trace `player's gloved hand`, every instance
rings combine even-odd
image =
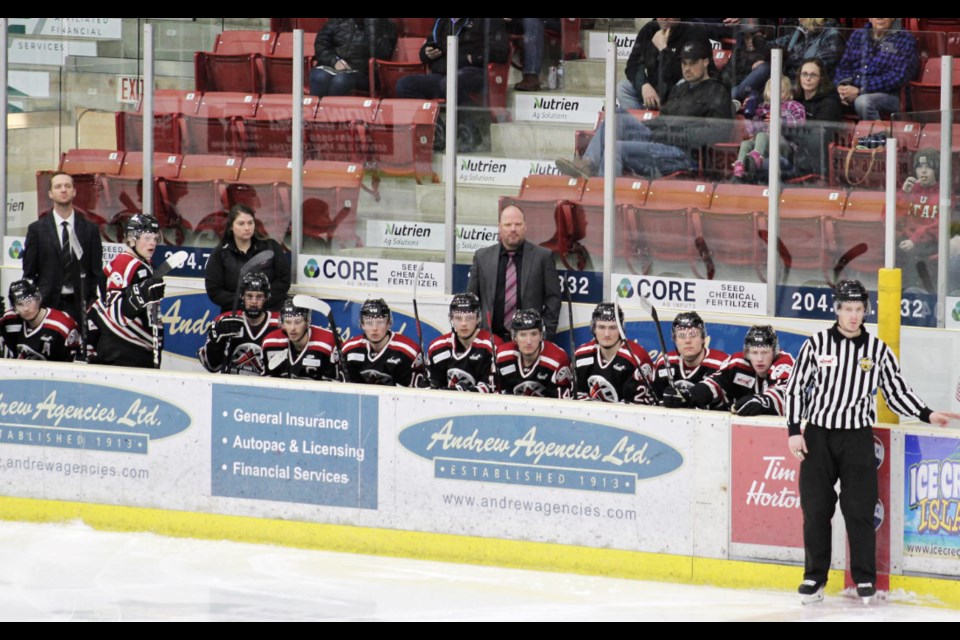
[[[133,285],[128,289],[127,295],[127,299],[130,305],[138,311],[144,310],[149,303],[159,301],[164,297],[165,289],[165,284],[162,278],[150,278]]]
[[[673,386],[668,386],[664,391],[662,395],[662,403],[664,407],[671,408],[680,408],[690,406],[690,393],[688,389],[684,388],[677,388]]]
[[[761,394],[757,394],[741,397],[735,404],[733,408],[734,412],[740,416],[773,415],[778,415],[771,397]]]
[[[477,392],[479,391],[476,385],[472,383],[466,382],[458,382],[454,388],[459,391],[473,392]]]
[[[210,326],[209,335],[209,339],[214,342],[219,342],[229,339],[237,338],[243,335],[244,329],[244,320],[239,317],[232,316],[222,318]]]

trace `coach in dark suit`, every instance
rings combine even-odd
[[[102,246],[98,228],[74,210],[73,203],[76,193],[72,177],[64,172],[52,176],[49,196],[53,202],[53,210],[28,226],[22,260],[24,277],[34,281],[41,293],[44,306],[56,308],[68,314],[81,324],[81,290],[87,304],[98,296],[103,287]]]
[[[478,296],[481,302],[481,325],[507,341],[511,340],[508,314],[511,309],[505,309],[509,298],[508,273],[515,268],[516,296],[514,310],[533,309],[542,314],[547,339],[552,339],[557,330],[561,301],[559,278],[552,251],[526,241],[526,228],[523,210],[515,206],[507,206],[500,212],[499,223],[500,243],[475,251],[468,284],[468,291]]]

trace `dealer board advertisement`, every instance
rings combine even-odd
[[[196,380],[130,369],[88,367],[7,361],[0,390],[0,494],[17,496],[184,509],[192,509],[206,502],[197,490],[203,485],[203,462],[209,450],[199,436],[209,410],[209,384]]]
[[[780,560],[802,560],[803,539],[799,492],[799,461],[788,455],[786,431],[782,425],[768,426],[734,423],[732,427],[731,532],[732,553],[738,557],[765,558]]]
[[[903,549],[905,569],[916,567],[954,575],[960,573],[960,438],[907,434],[905,440],[903,516]]]
[[[470,402],[449,403],[397,397],[398,470],[405,481],[396,487],[397,509],[429,520],[429,528],[448,533],[502,537],[681,554],[693,552],[694,531],[724,520],[723,500],[699,501],[700,492],[715,492],[725,481],[717,472],[724,464],[701,469],[685,457],[692,449],[693,435],[710,438],[712,417],[704,416],[698,429],[691,413],[666,416],[654,412],[607,406],[592,417],[588,406],[568,402],[552,403],[491,399],[470,408]],[[719,429],[717,446],[726,441],[725,429]]]

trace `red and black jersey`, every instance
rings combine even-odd
[[[509,342],[497,351],[496,370],[497,387],[500,393],[511,395],[556,398],[567,398],[571,397],[572,381],[572,371],[568,355],[555,344],[545,340],[537,360],[529,367],[523,366],[520,352],[515,342]]]
[[[266,316],[265,321],[253,329],[243,311],[239,310],[221,314],[215,319],[211,328],[225,318],[240,318],[243,322],[243,335],[232,338],[222,338],[218,341],[212,340],[209,332],[205,343],[198,352],[198,358],[207,371],[216,372],[223,371],[227,348],[230,352],[229,365],[225,371],[233,374],[262,376],[265,368],[262,351],[262,344],[267,335],[280,329],[280,321],[278,312],[263,312]]]
[[[669,378],[667,370],[667,361],[672,370],[676,387],[680,389],[689,389],[702,380],[717,372],[729,355],[716,349],[706,349],[704,357],[698,366],[688,369],[684,365],[683,360],[676,351],[672,351],[667,354],[666,361],[662,353],[658,358],[655,364],[654,371],[653,388],[658,398],[662,398],[664,390],[669,386]]]
[[[75,360],[80,344],[80,338],[75,321],[68,315],[56,309],[49,308],[39,310],[45,316],[35,329],[31,329],[23,319],[13,311],[6,312],[0,320],[0,331],[6,357],[17,359],[68,362]]]
[[[92,308],[93,318],[100,335],[96,345],[97,361],[106,364],[124,364],[132,366],[152,366],[152,354],[154,347],[153,327],[150,309],[133,310],[126,299],[127,290],[133,285],[149,279],[153,272],[151,267],[135,255],[126,251],[117,255],[104,269],[107,285],[105,297],[95,302]],[[157,349],[162,347],[162,326],[157,320]]]
[[[762,378],[758,377],[753,367],[742,352],[738,352],[727,359],[718,371],[702,381],[697,386],[708,390],[713,399],[710,404],[711,408],[727,409],[734,405],[741,397],[752,395],[765,395],[771,398],[778,415],[784,415],[784,393],[794,365],[794,358],[786,352],[779,353],[773,362],[767,376]]]
[[[472,341],[470,348],[465,349],[454,332],[443,335],[432,342],[427,349],[426,365],[429,370],[431,387],[443,389],[474,389],[481,392],[494,392],[494,360],[496,351],[501,345],[501,340],[486,330],[480,329]]]
[[[384,347],[377,353],[373,353],[369,342],[362,334],[347,341],[342,348],[345,362],[348,381],[358,383],[391,386],[412,387],[417,385],[418,379],[422,374],[423,360],[417,343],[403,335],[391,332]]]
[[[337,356],[333,334],[329,330],[315,326],[310,326],[309,338],[306,345],[301,351],[295,352],[285,332],[281,328],[267,334],[262,343],[262,355],[264,366],[263,376],[298,379],[325,380],[340,380],[337,371]]]
[[[650,405],[657,404],[657,400],[653,395],[650,387],[653,377],[653,363],[648,353],[641,345],[631,341],[621,342],[618,350],[611,359],[605,361],[595,339],[577,348],[575,358],[577,389],[577,398],[607,402],[619,402]]]

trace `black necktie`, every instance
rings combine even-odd
[[[61,224],[62,228],[61,239],[61,254],[62,264],[65,266],[69,264],[72,259],[72,255],[70,243],[69,229],[69,225],[67,221],[63,221]]]

